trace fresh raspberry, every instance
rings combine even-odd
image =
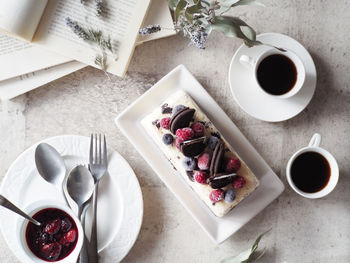
[[[199,122],[194,122],[191,127],[194,132],[194,137],[200,137],[204,136],[205,129],[205,125],[204,127],[203,123]]]
[[[60,219],[56,219],[54,220],[53,220],[47,223],[44,229],[45,232],[51,235],[55,234],[60,230],[61,226],[61,221]]]
[[[210,154],[206,153],[202,153],[198,158],[198,165],[199,169],[204,170],[208,170],[210,165],[211,158]]]
[[[180,148],[180,144],[184,141],[182,139],[178,138],[177,137],[175,141],[175,145],[179,150]]]
[[[186,128],[178,129],[176,132],[176,136],[181,139],[185,141],[191,139],[194,135],[194,133],[192,129],[187,127]]]
[[[194,171],[194,172],[193,176],[195,180],[199,183],[203,184],[207,184],[207,178],[208,176],[206,172],[202,171]]]
[[[221,189],[215,189],[217,190],[213,190],[210,194],[210,200],[214,203],[218,202],[224,199],[224,191]]]
[[[170,119],[171,121],[170,117],[166,117],[166,118],[161,119],[160,124],[161,127],[165,129],[169,129],[170,127]]]
[[[234,189],[239,189],[243,187],[246,183],[246,180],[241,176],[237,176],[235,180],[234,180],[232,184]]]
[[[241,165],[241,161],[237,158],[230,158],[227,162],[225,167],[225,171],[227,172],[234,173],[238,171],[240,169]]]

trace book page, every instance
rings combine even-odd
[[[86,67],[86,65],[73,60],[72,62],[63,63],[63,64],[48,68],[26,74],[13,78],[4,81],[0,81],[0,100],[8,100],[41,86],[78,70],[82,68]]]
[[[5,32],[13,36],[24,39],[30,42],[36,30],[48,0],[0,0],[0,29],[3,33]]]
[[[159,25],[163,28],[161,31],[151,34],[143,36],[139,35],[137,39],[137,45],[145,42],[166,37],[171,36],[176,34],[175,27],[174,29],[174,24],[168,4],[167,0],[152,0],[145,20],[142,26],[143,27],[150,25]]]
[[[63,63],[72,60],[68,58],[54,53],[53,53],[41,48],[34,46],[27,42],[23,41],[4,35],[0,34],[0,81],[45,68]]]
[[[66,25],[66,18],[76,21],[85,28],[89,29],[100,30],[106,38],[110,37],[112,41],[113,53],[107,52],[107,71],[113,74],[120,76],[124,75],[134,50],[136,39],[149,5],[150,0],[131,0],[103,1],[106,5],[106,14],[96,18],[95,13],[94,1],[86,1],[86,5],[82,5],[80,1],[76,0],[61,0],[57,1],[49,1],[37,31],[32,42],[40,46],[65,55],[71,58],[98,68],[94,63],[96,55],[101,53],[101,49],[93,43],[88,43],[83,40],[73,33],[72,29]]]

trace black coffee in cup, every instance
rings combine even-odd
[[[330,178],[331,172],[330,166],[326,158],[322,155],[316,152],[311,151],[309,152],[305,152],[301,154],[296,158],[292,164],[291,169],[291,178],[296,187],[302,191],[308,193],[314,193],[319,191],[326,187],[328,183]]]
[[[262,89],[268,93],[274,95],[282,95],[290,91],[294,86],[296,82],[297,78],[297,70],[295,65],[291,59],[284,55],[280,54],[274,54],[268,56],[262,60],[258,66],[257,71],[257,79]]]

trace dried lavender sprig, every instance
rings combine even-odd
[[[99,30],[89,29],[88,32],[91,37],[92,41],[96,42],[103,50],[107,49],[108,50],[112,53],[113,53],[113,49],[110,36],[109,35],[107,39],[103,37],[102,31]]]
[[[94,63],[100,67],[103,71],[106,71],[107,67],[106,61],[106,57],[105,54],[99,55],[101,54],[97,54],[95,58]]]
[[[144,27],[139,30],[139,34],[144,36],[145,35],[151,34],[154,33],[161,31],[161,29],[160,25],[149,25],[145,27]]]
[[[95,65],[99,66],[107,76],[109,79],[110,81],[111,79],[107,71],[107,57],[105,53],[103,51],[101,56],[101,54],[97,54],[94,61]]]
[[[207,39],[208,35],[208,33],[204,30],[199,30],[191,32],[190,33],[190,45],[193,45],[200,49],[205,49],[205,47],[204,45]]]
[[[191,40],[190,41],[189,45],[193,45],[198,48],[201,49],[205,49],[204,45],[209,35],[205,27],[198,23],[190,23],[186,20],[182,19],[180,19],[177,26],[179,30],[183,31],[184,36],[189,38]]]
[[[72,29],[75,34],[81,38],[86,41],[90,41],[94,42],[104,50],[107,49],[112,53],[113,53],[113,49],[110,36],[109,35],[107,39],[103,37],[102,31],[101,30],[89,29],[87,30],[78,24],[78,22],[71,20],[68,16],[66,19],[66,24]]]
[[[101,16],[102,12],[103,14],[104,9],[104,5],[102,0],[95,0],[96,16]]]
[[[68,17],[66,19],[66,25],[72,29],[74,33],[75,34],[79,37],[86,41],[88,41],[90,40],[90,36],[89,35],[84,28],[81,27],[77,22],[72,20]]]

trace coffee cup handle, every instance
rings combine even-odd
[[[255,63],[254,59],[246,55],[242,55],[239,59],[239,61],[242,65],[248,69],[253,69],[255,65]]]
[[[308,146],[311,147],[319,147],[319,146],[321,142],[321,135],[317,133],[315,133],[312,137],[310,141]]]

